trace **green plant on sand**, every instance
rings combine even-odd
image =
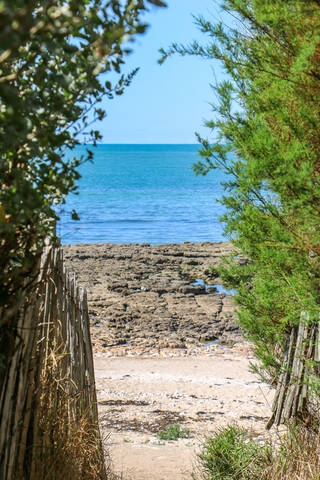
[[[248,433],[239,427],[234,425],[230,425],[217,431],[213,437],[209,437],[204,444],[201,452],[198,456],[200,478],[207,480],[261,480],[261,475],[265,466],[271,463],[271,448],[265,445],[261,445],[257,442],[249,439]]]
[[[180,438],[189,438],[190,434],[190,430],[186,428],[184,429],[183,430],[179,424],[170,424],[166,429],[162,430],[160,430],[157,434],[158,438],[162,440],[176,440]]]
[[[318,424],[307,424],[291,422],[286,433],[282,432],[278,437],[273,437],[273,442],[260,443],[256,440],[250,439],[250,435],[246,431],[235,425],[229,425],[218,430],[214,436],[207,438],[198,457],[198,461],[192,479],[195,480],[320,480],[320,433]]]

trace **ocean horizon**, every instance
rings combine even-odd
[[[201,145],[193,144],[101,144],[96,147],[89,145],[78,146],[70,155],[79,156],[84,155],[86,147],[93,150],[93,161],[85,163],[79,167],[80,177],[78,194],[70,194],[63,208],[59,213],[60,219],[57,228],[62,244],[89,243],[146,243],[153,244],[214,241],[215,242],[228,240],[223,236],[223,226],[219,220],[224,211],[224,207],[219,202],[223,194],[221,183],[225,178],[222,172],[215,170],[204,176],[196,176],[191,168],[200,158],[198,151]],[[71,219],[71,210],[78,212],[80,220],[76,221]]]

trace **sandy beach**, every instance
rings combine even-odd
[[[249,364],[253,359],[249,344],[245,341],[235,321],[233,295],[224,289],[220,279],[214,271],[221,261],[221,257],[231,252],[233,245],[226,243],[185,243],[184,244],[148,245],[125,245],[103,244],[65,246],[64,253],[67,267],[75,273],[79,283],[87,288],[92,340],[95,356],[95,369],[101,431],[115,471],[126,480],[188,480],[195,466],[197,453],[206,436],[213,434],[216,429],[235,422],[249,430],[254,437],[264,439],[266,422],[269,417],[273,392],[249,371]],[[171,441],[160,440],[157,433],[174,423],[189,431],[189,437]]]
[[[235,422],[249,430],[254,438],[263,439],[266,434],[265,424],[270,414],[270,404],[272,400],[272,393],[266,385],[261,384],[249,370],[250,352],[246,346],[230,348],[213,347],[190,356],[182,356],[177,352],[169,351],[139,356],[119,356],[107,357],[103,354],[96,354],[95,359],[96,382],[98,391],[100,426],[113,462],[114,470],[126,480],[191,480],[191,474],[196,465],[196,454],[205,438],[219,428]],[[160,441],[156,433],[172,424],[178,424],[190,431],[190,437],[173,441]]]

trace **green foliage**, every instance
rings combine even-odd
[[[269,447],[250,440],[245,430],[233,425],[229,425],[219,430],[213,437],[209,437],[206,441],[199,456],[200,470],[204,479],[209,480],[261,480],[263,471],[266,465],[270,464],[271,460],[271,451]]]
[[[1,0],[0,5],[0,249],[0,356],[9,357],[15,341],[16,308],[19,304],[23,291],[32,280],[30,276],[46,237],[54,237],[57,205],[65,202],[65,196],[75,190],[79,174],[77,170],[80,163],[93,156],[89,149],[85,158],[79,159],[66,156],[66,152],[80,143],[80,133],[84,136],[87,143],[95,144],[100,138],[99,132],[91,127],[93,122],[103,119],[105,112],[99,105],[103,97],[111,98],[122,93],[125,87],[129,85],[136,71],[125,75],[121,73],[126,55],[130,52],[129,43],[135,35],[143,33],[147,27],[140,19],[148,4],[165,5],[159,0]],[[112,74],[112,83],[101,74]],[[78,218],[73,211],[73,218]]]
[[[214,118],[206,123],[213,133],[212,139],[202,139],[201,160],[195,167],[195,173],[204,175],[214,169],[221,169],[229,175],[222,202],[228,209],[223,219],[226,233],[249,261],[246,266],[238,266],[236,256],[227,259],[220,271],[221,278],[239,293],[234,297],[239,306],[239,322],[255,345],[257,357],[261,360],[261,375],[271,383],[277,380],[288,331],[292,325],[298,323],[302,310],[310,313],[310,324],[318,321],[320,310],[320,231],[319,227],[320,195],[320,2],[315,0],[227,0],[222,3],[225,18],[230,20],[230,25],[211,22],[203,18],[197,18],[197,25],[209,40],[205,46],[196,42],[187,47],[175,44],[167,51],[163,51],[163,60],[174,53],[195,55],[222,63],[228,79],[217,83],[213,88],[217,100],[213,106]]]
[[[166,430],[160,430],[157,434],[158,438],[162,440],[176,440],[180,438],[189,438],[190,434],[190,430],[186,428],[184,429],[183,430],[179,424],[173,424],[168,426]]]
[[[320,444],[319,425],[315,425],[299,423],[291,423],[286,433],[282,432],[272,443],[261,444],[254,440],[250,440],[248,433],[239,427],[230,425],[219,430],[214,436],[207,439],[198,457],[197,469],[193,476],[194,479],[213,480],[290,480],[294,479],[305,480],[319,480],[320,464]]]

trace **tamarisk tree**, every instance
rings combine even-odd
[[[320,195],[320,1],[312,0],[225,0],[222,5],[224,17],[230,19],[229,26],[221,22],[214,23],[200,17],[196,20],[199,27],[209,40],[203,45],[196,42],[188,46],[173,44],[163,55],[162,61],[172,54],[196,55],[209,60],[220,60],[228,78],[213,86],[217,100],[213,108],[215,117],[206,124],[214,133],[213,139],[202,139],[201,160],[195,167],[196,173],[206,175],[210,170],[221,169],[229,174],[222,203],[226,206],[225,231],[235,245],[248,259],[247,267],[239,267],[235,258],[228,258],[221,269],[221,276],[231,287],[237,289],[238,318],[240,324],[254,344],[256,355],[260,361],[259,371],[263,379],[275,385],[283,374],[283,358],[287,354],[289,333],[303,321],[307,333],[318,328],[320,295],[320,231],[319,227]],[[313,362],[314,356],[309,355],[310,376],[300,375],[298,389],[302,389],[305,382],[316,393],[319,389],[317,363]],[[316,348],[317,339],[306,335],[300,357]],[[287,419],[298,411],[290,409]],[[304,346],[308,337],[312,344]],[[305,361],[300,370],[307,368]]]
[[[165,6],[161,0],[0,0],[0,247],[0,364],[5,365],[15,343],[17,333],[15,329],[17,308],[28,284],[32,280],[30,276],[46,237],[53,237],[57,205],[64,202],[65,196],[76,189],[76,181],[79,177],[77,168],[82,160],[65,155],[66,148],[71,149],[80,142],[79,134],[85,132],[87,142],[95,144],[101,135],[91,125],[95,120],[102,120],[106,112],[99,106],[103,97],[111,98],[122,93],[129,84],[135,72],[124,75],[120,72],[126,56],[130,50],[129,46],[135,35],[143,33],[147,27],[140,18],[149,5]],[[105,74],[112,73],[117,82],[111,83]],[[92,155],[88,150],[87,159]]]

